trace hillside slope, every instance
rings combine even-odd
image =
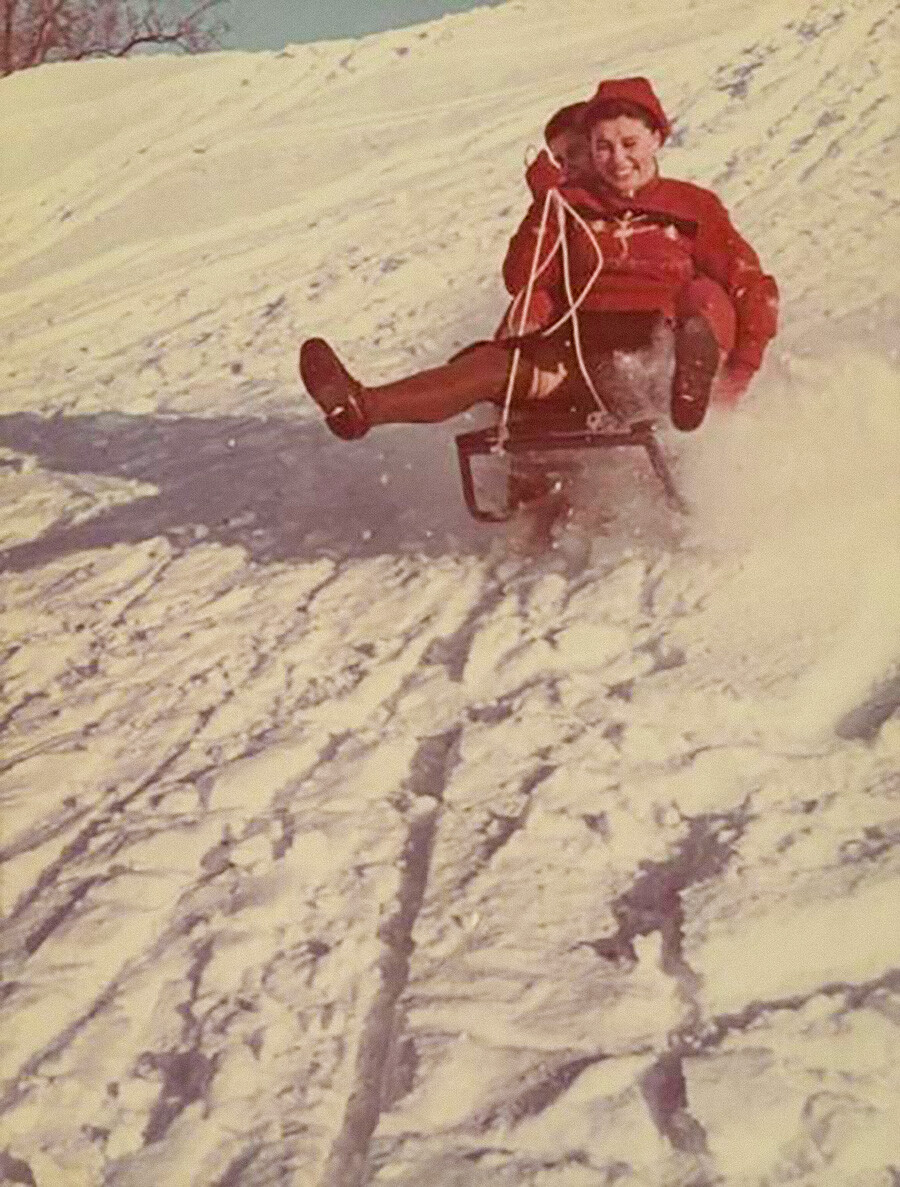
[[[404,31],[283,51],[47,66],[0,82],[0,237],[5,267],[0,277],[3,693],[2,833],[2,1175],[43,1187],[229,1187],[394,1185],[892,1187],[900,1177],[894,1133],[900,1054],[896,931],[900,702],[896,296],[887,247],[897,228],[891,62],[894,8],[883,0],[791,5],[698,0],[672,13],[647,0],[518,0]],[[694,512],[682,528],[660,514],[653,489],[628,475],[602,488],[620,511],[578,576],[497,562],[496,532],[465,520],[451,458],[452,426],[385,429],[352,446],[329,439],[295,375],[296,344],[311,332],[332,337],[366,380],[433,363],[496,324],[505,302],[496,271],[526,201],[521,156],[555,106],[590,93],[601,75],[650,75],[677,124],[665,171],[716,187],[784,290],[783,327],[749,401],[671,447]]]

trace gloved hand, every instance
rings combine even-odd
[[[558,188],[563,182],[563,170],[555,163],[546,149],[542,149],[528,167],[525,174],[526,181],[533,196],[537,200],[542,200],[551,189]]]
[[[746,393],[755,375],[755,369],[745,363],[736,362],[725,364],[716,377],[712,395],[713,401],[719,404],[733,405],[739,402]]]

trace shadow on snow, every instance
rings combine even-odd
[[[74,474],[89,473],[154,484],[159,492],[101,511],[80,524],[58,522],[37,538],[0,552],[0,569],[21,571],[82,550],[139,542],[162,534],[179,548],[202,541],[243,546],[257,563],[334,554],[342,558],[394,553],[436,555],[485,552],[492,532],[468,519],[463,506],[449,426],[403,427],[379,430],[362,442],[346,443],[332,438],[322,426],[271,417],[140,416],[106,412],[93,415],[43,417],[28,413],[0,416],[0,444],[33,456],[47,469]]]

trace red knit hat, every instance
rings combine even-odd
[[[605,80],[600,83],[594,96],[589,102],[583,116],[583,122],[586,129],[604,115],[605,109],[614,104],[625,103],[639,108],[646,113],[665,141],[671,131],[671,126],[660,102],[648,80],[643,77]]]

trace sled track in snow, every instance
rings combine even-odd
[[[423,741],[415,754],[403,797],[409,803],[407,835],[401,859],[401,880],[394,911],[377,930],[383,948],[376,967],[380,985],[366,1019],[356,1061],[355,1082],[348,1099],[341,1130],[333,1144],[320,1187],[362,1187],[367,1178],[369,1144],[385,1103],[390,1103],[390,1073],[398,1050],[398,1003],[408,982],[413,930],[424,899],[441,810],[444,787],[453,765],[461,731],[458,727]]]

